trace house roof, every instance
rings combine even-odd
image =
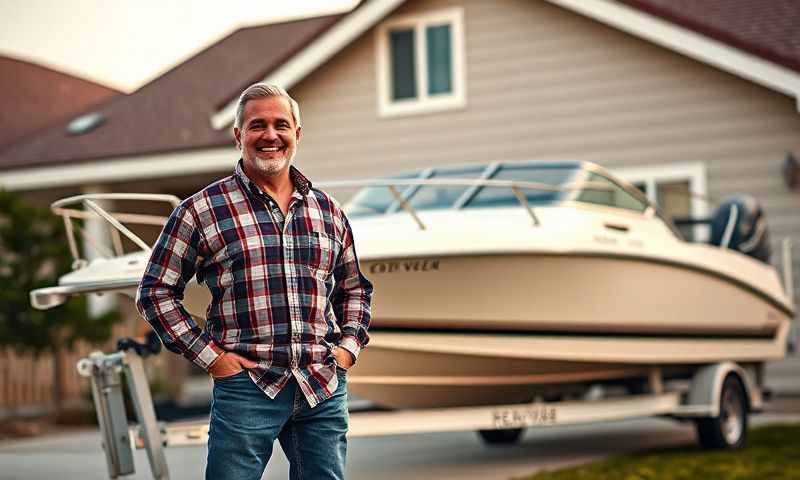
[[[734,47],[800,72],[800,3],[796,0],[618,0],[619,2],[664,19]]]
[[[101,126],[81,135],[71,135],[66,130],[67,123],[43,131],[0,152],[0,168],[59,165],[68,162],[194,149],[231,144],[230,132],[213,129],[208,119],[220,107],[237,96],[248,85],[255,82],[294,55],[320,34],[337,22],[344,15],[336,14],[262,26],[240,29],[129,95],[119,96],[90,110],[102,115],[105,121]]]
[[[0,56],[0,103],[3,107],[0,111],[0,150],[37,131],[75,116],[90,107],[119,94],[116,90],[39,65],[10,57]]]
[[[71,163],[120,158],[193,151],[231,145],[228,127],[232,121],[234,105],[239,92],[250,83],[265,80],[290,88],[402,4],[404,0],[366,0],[348,13],[307,19],[239,30],[130,95],[116,98],[96,109],[106,117],[106,124],[84,135],[70,136],[62,128],[52,129],[0,152],[0,167],[66,167]],[[800,47],[791,32],[799,31],[800,4],[794,0],[636,0],[547,0],[552,3],[796,98],[800,97]],[[92,178],[101,181],[105,174],[98,174]]]

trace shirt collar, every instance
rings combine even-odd
[[[292,165],[289,169],[289,175],[294,187],[293,197],[302,199],[302,197],[308,195],[313,184],[296,168]],[[234,173],[235,176],[239,178],[243,185],[245,185],[252,193],[263,193],[259,186],[247,176],[243,167],[243,161],[241,158],[237,164]]]

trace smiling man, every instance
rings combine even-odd
[[[207,371],[214,380],[206,474],[207,479],[260,479],[278,439],[290,463],[290,479],[343,479],[348,419],[347,407],[346,370],[352,366],[368,339],[372,285],[360,272],[350,225],[339,206],[330,196],[315,188],[292,164],[302,134],[299,106],[282,88],[264,84],[248,86],[239,99],[233,133],[242,157],[232,175],[213,183],[184,201],[171,215],[155,245],[137,294],[137,307],[168,349],[180,354]],[[186,283],[196,276],[212,293],[205,330],[200,328],[181,303]]]

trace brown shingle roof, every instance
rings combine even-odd
[[[46,165],[101,158],[204,148],[231,144],[229,133],[211,128],[210,117],[231,100],[247,85],[264,77],[347,14],[338,14],[239,30],[130,95],[117,97],[97,108],[106,118],[106,124],[84,135],[69,136],[62,126],[44,131],[27,140],[15,144],[0,152],[0,168]],[[800,14],[800,0],[616,0],[625,4],[800,72]]]
[[[66,123],[46,130],[31,138],[13,145],[0,153],[0,168],[52,165],[70,161],[184,150],[231,144],[230,132],[212,129],[209,116],[235,97],[248,85],[263,78],[344,16],[337,14],[263,26],[246,28],[237,31],[129,95],[119,96],[91,110],[101,113],[106,119],[103,125],[83,135],[72,136],[65,132]]]
[[[18,59],[0,56],[0,120],[0,150],[24,137],[44,128],[66,120],[90,107],[120,93],[116,90]]]
[[[620,2],[722,42],[734,47],[800,72],[800,1],[796,0],[617,0]]]

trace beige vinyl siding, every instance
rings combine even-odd
[[[542,1],[518,0],[436,0],[407,2],[392,16],[418,13],[462,5],[466,39],[467,107],[459,110],[381,119],[377,113],[374,28],[293,89],[303,108],[306,127],[297,162],[315,179],[370,177],[430,166],[477,163],[499,160],[546,159],[582,159],[611,168],[701,161],[707,169],[708,195],[716,199],[743,192],[754,195],[764,204],[776,249],[777,240],[788,235],[800,240],[800,192],[788,192],[779,173],[785,152],[800,146],[800,116],[791,98]]]

